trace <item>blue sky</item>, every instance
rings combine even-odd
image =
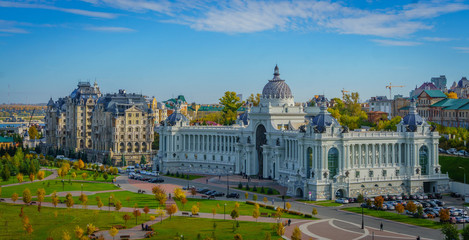
[[[378,95],[390,95],[385,86],[391,82],[406,87],[393,89],[393,93],[407,95],[411,89],[434,76],[447,75],[449,84],[469,75],[469,3],[465,1],[394,1],[376,0],[340,1],[257,1],[253,0],[219,1],[199,1],[99,0],[65,1],[44,0],[0,1],[0,102],[45,103],[51,97],[56,98],[67,95],[75,88],[78,81],[97,81],[103,92],[115,92],[119,89],[141,93],[164,100],[183,93],[189,102],[214,103],[228,90],[247,95],[260,92],[272,75],[275,64],[279,65],[281,77],[287,81],[297,101],[305,101],[316,94],[325,94],[329,98],[341,96],[340,90],[359,92],[362,100]]]

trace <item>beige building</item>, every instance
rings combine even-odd
[[[154,135],[155,117],[152,108],[153,102],[156,106],[156,100],[149,103],[141,94],[128,94],[123,90],[119,90],[119,93],[109,94],[102,97],[96,82],[93,87],[87,82],[78,84],[78,88],[73,91],[71,95],[56,101],[49,100],[46,116],[46,146],[61,151],[67,156],[79,152],[86,156],[87,160],[91,162],[102,162],[110,158],[114,164],[120,165],[122,159],[126,160],[127,164],[139,163],[143,155],[148,163],[152,156],[152,146]]]

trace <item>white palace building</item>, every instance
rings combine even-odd
[[[259,105],[251,108],[239,116],[237,124],[230,126],[189,126],[189,120],[177,110],[157,129],[160,136],[160,151],[154,159],[154,167],[161,171],[198,173],[219,175],[234,174],[245,174],[274,180],[287,188],[287,195],[320,200],[342,197],[355,197],[360,193],[369,196],[389,194],[411,194],[427,192],[445,192],[449,190],[449,177],[441,172],[438,160],[438,145],[439,135],[416,111],[415,102],[411,103],[409,114],[398,124],[396,132],[382,131],[353,132],[341,126],[328,112],[324,104],[315,114],[311,114],[311,107],[294,104],[294,98],[288,85],[279,76],[279,70],[276,65],[273,79],[268,81],[263,90]]]

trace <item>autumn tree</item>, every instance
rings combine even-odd
[[[162,225],[162,217],[164,217],[166,212],[161,208],[157,208],[155,211],[156,216],[159,217],[160,217],[160,222]]]
[[[213,220],[216,214],[216,208],[212,208],[211,210],[212,212],[213,218]]]
[[[191,188],[191,195],[194,196],[198,193],[197,192],[195,188]]]
[[[363,194],[360,193],[357,197],[357,202],[359,203],[363,203],[364,202],[364,198]]]
[[[450,92],[446,94],[449,99],[458,99],[457,93],[454,92]]]
[[[62,235],[62,239],[65,240],[71,240],[71,238],[70,234],[66,231],[64,231]]]
[[[253,200],[256,201],[258,200],[258,196],[257,195],[253,195]]]
[[[248,199],[249,195],[246,191],[245,194],[245,198]]]
[[[43,180],[45,176],[45,172],[43,171],[38,171],[37,175],[37,179],[39,180]]]
[[[346,126],[350,129],[355,129],[360,128],[362,123],[367,121],[368,117],[365,111],[362,110],[359,100],[359,95],[357,92],[353,92],[350,94],[344,94],[342,99],[337,98],[333,98],[331,102],[335,104],[330,108],[328,110],[332,116],[337,119],[342,126]]]
[[[282,223],[279,222],[279,223],[274,224],[274,227],[273,227],[278,236],[280,236],[280,237],[284,235],[285,231],[285,229]]]
[[[52,200],[52,203],[56,208],[60,200],[59,199],[57,196],[53,196],[51,200]]]
[[[178,210],[176,204],[170,204],[172,205],[168,205],[166,208],[166,211],[169,216],[170,214],[170,218],[171,220],[171,216],[177,212]]]
[[[16,175],[16,177],[18,182],[21,183],[23,182],[23,174],[19,173]]]
[[[192,215],[194,215],[198,214],[199,210],[198,206],[197,205],[193,205],[191,209]]]
[[[77,225],[74,229],[75,236],[79,239],[83,236],[84,231],[81,227]]]
[[[126,214],[123,215],[123,220],[125,221],[125,225],[127,225],[127,221],[131,219],[131,216],[126,213]]]
[[[80,169],[84,169],[85,167],[85,163],[80,159],[79,158],[78,165],[79,170]]]
[[[291,238],[291,240],[301,240],[301,232],[298,226],[296,226],[293,231]]]
[[[101,197],[100,196],[96,196],[96,200],[98,208],[100,208],[101,209],[103,205],[102,200],[101,202]]]
[[[40,203],[44,201],[45,195],[45,189],[41,188],[38,188],[37,190],[36,197],[37,195],[37,199]]]
[[[252,93],[248,98],[246,104],[248,103],[252,103],[253,106],[258,106],[260,102],[260,99],[261,95],[262,94],[258,93],[255,95]]]
[[[88,198],[87,195],[82,193],[79,198],[79,200],[84,208],[86,208],[87,202],[88,202]]]
[[[234,240],[243,240],[242,235],[238,233],[237,232],[234,236]]]
[[[288,201],[286,204],[286,208],[288,211],[291,207],[291,205]]]
[[[232,219],[236,220],[239,216],[239,212],[238,208],[234,208],[231,212],[230,215],[232,218]]]
[[[29,178],[31,182],[33,182],[35,178],[35,177],[34,173],[30,173]]]
[[[89,223],[88,225],[87,223],[86,231],[87,235],[91,235],[92,234],[96,231],[96,227],[91,223]]]
[[[135,216],[136,220],[136,224],[138,224],[138,217],[141,216],[141,211],[138,209],[134,209],[133,214]]]
[[[143,211],[145,214],[145,218],[147,218],[147,214],[150,212],[150,208],[147,206],[146,205],[143,209]]]
[[[254,208],[252,216],[256,219],[256,223],[259,217],[260,217],[260,213],[259,208]]]
[[[16,202],[18,199],[18,194],[17,193],[13,193],[11,198],[13,202]]]
[[[72,172],[71,174],[71,178],[75,179],[77,176],[75,172]]]
[[[263,200],[264,204],[267,204],[268,200],[267,197],[264,197]]]
[[[155,194],[155,198],[159,203],[160,205],[164,205],[167,199],[167,197],[165,193],[163,192],[159,192]]]
[[[30,139],[38,139],[39,136],[38,131],[35,125],[33,125],[29,127],[28,132]]]
[[[399,212],[397,213],[402,214],[404,212],[405,208],[403,205],[404,204],[398,203],[400,204],[397,204],[395,208],[396,212]]]
[[[83,180],[86,180],[88,176],[89,175],[85,172],[83,172],[81,176],[82,176]]]
[[[382,196],[378,196],[374,198],[374,205],[379,209],[381,209],[383,207],[384,199]]]
[[[118,234],[119,230],[114,227],[111,227],[110,231],[109,229],[109,233],[113,238],[113,240],[114,240],[116,235]]]
[[[71,208],[74,204],[74,201],[72,195],[73,194],[67,193],[65,201],[67,208]]]
[[[115,208],[117,212],[118,211],[119,213],[119,211],[122,207],[122,204],[120,200],[116,200],[114,204],[115,204]]]
[[[239,97],[237,96],[236,92],[232,92],[228,91],[226,92],[225,92],[224,96],[219,99],[221,105],[223,105],[222,114],[224,121],[224,125],[229,125],[235,121],[237,116],[237,111],[243,104],[244,106],[244,101],[241,101]]]
[[[443,209],[443,208],[439,210],[440,223],[441,222],[448,222],[450,218],[450,213],[449,209]]]
[[[174,193],[174,200],[179,201],[180,201],[184,198],[186,198],[184,191],[180,188],[175,188]]]
[[[413,201],[409,201],[406,206],[406,210],[407,210],[412,213],[414,214],[417,210],[417,206],[416,205]]]
[[[29,188],[26,188],[23,192],[23,197],[22,199],[24,203],[29,204],[31,202],[32,198],[31,192],[30,192]]]

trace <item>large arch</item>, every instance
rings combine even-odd
[[[256,132],[256,147],[258,166],[258,174],[259,176],[263,176],[263,150],[262,146],[267,143],[266,135],[266,131],[265,127],[261,124],[257,127]]]
[[[421,175],[427,175],[429,174],[428,159],[428,149],[424,144],[419,150],[419,163],[421,167]]]
[[[334,148],[329,149],[328,154],[328,162],[329,176],[332,180],[333,177],[337,175],[339,166],[339,152],[337,148],[333,147]]]

